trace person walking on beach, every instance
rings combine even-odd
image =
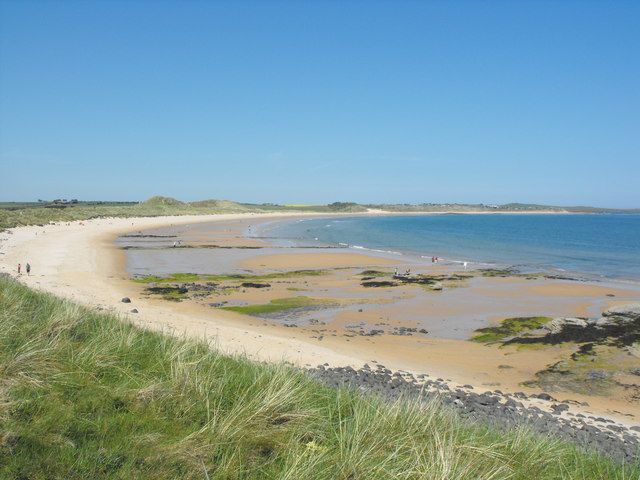
[[[21,273],[21,265],[22,264],[18,263],[17,270],[18,275],[22,274]]]
[[[31,267],[29,263],[26,263],[26,271],[28,276],[30,275]]]

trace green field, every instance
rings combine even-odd
[[[138,328],[109,314],[93,311],[0,277],[0,478],[13,479],[376,479],[637,479],[640,471],[579,450],[567,444],[516,429],[504,434],[462,421],[455,413],[433,403],[427,405],[404,401],[391,404],[350,391],[326,388],[291,366],[254,363],[248,360],[221,355],[205,343],[165,336]]]

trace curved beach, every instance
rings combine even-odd
[[[383,364],[389,369],[441,377],[454,385],[470,384],[480,388],[499,388],[506,392],[541,390],[521,387],[521,381],[531,378],[563,352],[562,347],[518,352],[461,340],[428,337],[384,336],[345,336],[325,337],[321,343],[304,329],[295,329],[228,311],[213,309],[189,302],[175,303],[145,295],[143,285],[132,282],[125,268],[125,252],[116,246],[115,239],[123,234],[164,227],[215,222],[253,221],[305,216],[298,213],[297,214],[246,214],[116,219],[112,218],[49,225],[15,228],[0,235],[0,271],[14,276],[16,264],[29,262],[33,269],[30,276],[20,275],[21,282],[95,308],[112,311],[139,325],[172,334],[206,338],[223,352],[245,355],[253,359],[272,362],[285,361],[304,367],[325,364],[358,368],[373,361]],[[282,256],[255,256],[245,261],[245,266],[278,268],[284,266],[302,268],[343,265],[362,267],[383,265],[388,268],[395,263],[382,256],[349,252],[300,254],[297,258]],[[638,298],[637,291],[607,288],[594,284],[582,284],[557,281],[529,287],[524,293],[532,296],[552,293],[568,297],[603,296],[607,293],[616,294],[617,299],[607,299],[607,306],[619,304],[619,298]],[[575,407],[576,411],[606,415],[634,424],[640,414],[638,405],[612,398],[566,393],[575,402],[588,402],[588,407]],[[485,279],[478,293],[501,295],[492,288],[509,279]],[[129,297],[132,303],[122,303],[122,297]]]

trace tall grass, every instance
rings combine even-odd
[[[638,478],[640,471],[579,450],[554,440],[536,437],[521,429],[504,435],[483,427],[466,423],[436,403],[426,405],[405,401],[391,404],[350,391],[326,388],[290,366],[261,364],[221,355],[204,342],[176,338],[143,330],[111,315],[92,311],[0,277],[0,477],[22,479],[166,478],[195,479],[509,479],[615,479]]]

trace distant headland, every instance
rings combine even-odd
[[[11,228],[16,226],[45,224],[49,222],[83,220],[102,217],[131,217],[173,215],[200,215],[223,213],[297,212],[338,213],[535,213],[640,213],[640,209],[618,209],[583,206],[559,206],[519,203],[495,204],[434,203],[402,204],[363,204],[352,202],[335,202],[323,205],[310,204],[245,203],[226,200],[211,199],[189,202],[184,202],[174,198],[162,196],[154,196],[145,201],[89,201],[74,199],[39,200],[34,202],[0,202],[0,229]]]

